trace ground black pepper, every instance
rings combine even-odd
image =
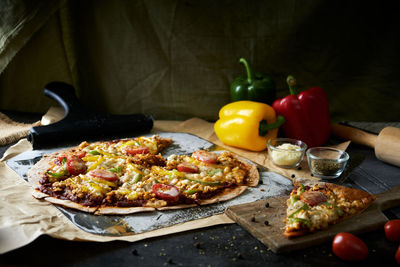
[[[334,160],[326,159],[322,159],[320,160],[311,160],[311,167],[314,171],[315,172],[320,174],[329,176],[336,175],[338,171],[339,171],[343,168],[344,162],[337,162]]]

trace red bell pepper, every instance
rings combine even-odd
[[[285,117],[286,121],[282,126],[283,133],[286,137],[301,140],[306,143],[309,147],[320,146],[324,144],[329,139],[331,128],[330,124],[329,103],[327,94],[321,87],[314,87],[306,91],[299,93],[296,87],[296,79],[292,76],[288,76],[287,81],[291,94],[281,99],[275,100],[272,106],[277,113]]]

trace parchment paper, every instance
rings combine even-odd
[[[7,150],[0,162],[0,253],[4,253],[30,243],[42,234],[47,234],[55,238],[79,241],[90,241],[105,242],[115,240],[120,240],[133,242],[147,238],[175,233],[214,225],[233,223],[233,221],[223,214],[214,215],[210,217],[187,222],[177,225],[135,235],[115,237],[110,237],[91,234],[79,229],[56,208],[51,204],[43,201],[39,201],[31,196],[32,190],[27,183],[5,164],[5,161],[18,154],[32,149],[31,145],[26,139],[22,139],[18,143]],[[289,171],[275,167],[268,159],[267,152],[250,152],[226,146],[221,143],[216,136],[213,130],[213,124],[197,118],[193,118],[183,122],[177,121],[156,121],[154,127],[154,131],[187,132],[198,136],[232,151],[257,163],[266,167],[272,171],[280,173],[289,178],[294,172],[296,176],[311,177],[307,175],[308,169],[306,163],[302,170],[295,170]],[[58,119],[56,115],[50,122]]]

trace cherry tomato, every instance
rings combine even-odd
[[[77,175],[83,173],[87,170],[87,167],[84,161],[79,157],[75,155],[68,155],[67,158],[66,166],[69,173],[73,175]]]
[[[336,234],[332,244],[332,249],[335,255],[341,259],[347,261],[360,261],[364,259],[368,256],[368,248],[364,242],[360,239],[352,234],[343,232]]]
[[[145,146],[137,146],[139,147],[133,146],[128,146],[124,148],[124,149],[126,153],[132,155],[141,154],[145,154],[149,153],[149,148]]]
[[[152,186],[152,190],[156,196],[157,197],[164,200],[172,202],[175,202],[179,200],[180,192],[179,188],[176,187],[172,185],[163,184],[157,183],[159,184],[155,184]]]
[[[197,173],[199,172],[199,168],[195,165],[187,162],[183,162],[179,164],[178,163],[177,170],[181,172],[192,173]]]
[[[217,161],[217,155],[213,153],[203,150],[197,150],[199,151],[195,151],[192,153],[192,157],[193,157],[196,159],[205,163],[211,164],[215,164]]]
[[[386,224],[384,226],[385,234],[388,240],[395,242],[400,242],[400,219],[396,219],[386,222]]]
[[[117,180],[118,180],[118,176],[114,173],[108,170],[98,169],[97,169],[90,171],[88,174],[94,177],[95,177],[108,181],[113,182]]]
[[[395,254],[395,259],[398,265],[399,263],[400,265],[400,244]]]

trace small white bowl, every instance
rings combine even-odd
[[[300,164],[304,157],[305,151],[307,148],[306,144],[300,140],[293,139],[287,138],[274,138],[269,140],[268,140],[267,144],[268,150],[269,155],[272,162],[277,166],[283,168],[295,168]]]
[[[346,166],[349,159],[348,153],[342,150],[334,148],[324,147],[314,147],[307,150],[307,157],[309,168],[313,175],[325,179],[333,179],[339,177],[343,172]]]

